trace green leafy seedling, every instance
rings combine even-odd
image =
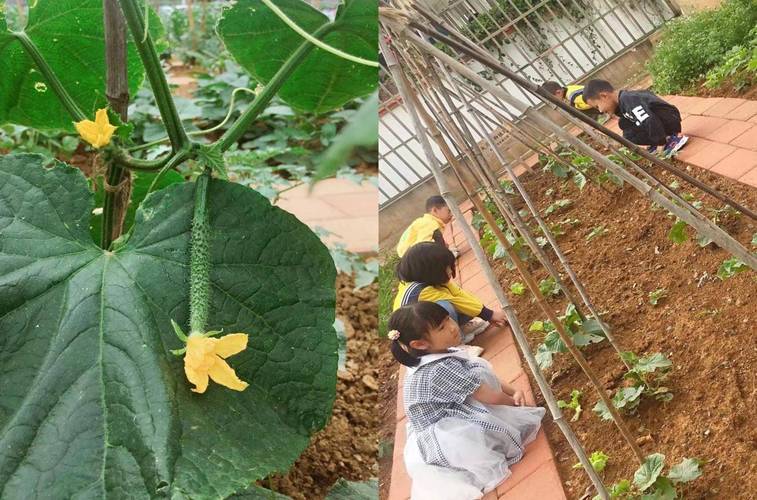
[[[717,275],[721,280],[725,280],[732,277],[741,272],[747,269],[747,265],[734,257],[726,260],[722,262],[717,271]]]
[[[660,288],[648,293],[650,303],[654,306],[656,306],[662,298],[667,297],[667,290],[664,288]]]
[[[515,295],[522,296],[525,292],[526,288],[524,284],[520,282],[516,282],[511,284],[510,288],[511,292]]]
[[[609,230],[607,229],[602,225],[595,227],[587,234],[586,238],[585,238],[587,242],[593,239],[593,238],[605,235],[609,233]]]
[[[589,457],[589,460],[593,468],[597,472],[603,472],[609,460],[609,456],[602,451],[598,450],[593,452]],[[579,462],[573,465],[573,469],[578,469],[582,468],[582,464]]]
[[[555,296],[559,295],[561,290],[556,281],[554,277],[551,276],[545,279],[544,279],[539,282],[539,289],[541,294],[545,297]]]
[[[551,204],[545,209],[544,214],[548,216],[560,209],[568,207],[572,204],[572,200],[568,199],[561,199]]]
[[[574,410],[574,414],[570,421],[574,422],[577,421],[580,417],[582,411],[582,407],[580,403],[580,399],[582,395],[581,391],[575,389],[571,391],[571,398],[570,402],[566,402],[563,400],[558,400],[558,406],[561,408],[569,408]]]
[[[684,221],[678,219],[674,224],[668,234],[668,238],[675,244],[680,244],[688,240],[688,236],[685,229],[686,229],[687,225]]]

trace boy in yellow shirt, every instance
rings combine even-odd
[[[452,220],[452,214],[450,210],[442,196],[436,195],[427,199],[426,204],[426,213],[421,217],[414,220],[403,233],[396,248],[398,256],[402,257],[410,247],[421,242],[435,242],[445,247],[447,247],[443,237],[444,226]],[[450,251],[457,257],[457,250],[450,247]]]
[[[567,100],[570,106],[596,119],[600,115],[599,111],[585,102],[583,95],[584,89],[584,85],[573,85],[563,86],[557,82],[553,81],[547,81],[540,86],[540,89],[544,90],[549,93],[562,100]]]

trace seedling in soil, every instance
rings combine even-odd
[[[589,461],[595,471],[601,473],[605,469],[609,459],[608,455],[601,451],[594,451],[589,457]],[[583,465],[579,462],[573,465],[573,469],[580,469]]]
[[[576,218],[567,218],[559,222],[559,224],[564,225],[575,226],[580,224],[581,223],[580,219]]]
[[[525,291],[525,286],[522,284],[524,283],[516,282],[511,284],[510,289],[513,294],[518,296],[523,295]]]
[[[622,352],[621,356],[631,368],[624,376],[624,386],[617,391],[612,399],[613,404],[617,409],[627,413],[633,413],[638,406],[642,395],[646,395],[665,402],[670,401],[673,396],[669,388],[659,385],[666,379],[672,364],[663,354],[657,353],[639,359],[633,352]],[[600,415],[603,420],[611,420],[611,415],[601,399],[594,407],[593,411]]]
[[[668,237],[673,243],[678,244],[682,243],[688,240],[688,236],[685,229],[686,229],[687,225],[683,220],[677,219],[673,226],[668,234]]]
[[[572,200],[568,199],[561,199],[551,204],[546,208],[544,212],[545,216],[550,215],[560,209],[568,207],[572,204]]]
[[[662,475],[664,465],[665,455],[657,453],[646,456],[645,462],[634,472],[633,484],[626,479],[612,485],[610,492],[610,498],[628,500],[673,500],[680,497],[676,487],[680,484],[692,481],[700,477],[702,473],[699,467],[704,463],[699,459],[685,458],[679,463],[671,467],[666,475]],[[593,500],[599,499],[598,494]]]
[[[577,421],[580,417],[582,411],[582,407],[579,401],[582,395],[581,391],[575,389],[571,391],[571,398],[570,402],[566,402],[563,400],[558,400],[557,405],[558,403],[559,408],[569,408],[574,411],[574,415],[571,419],[571,423]]]
[[[509,194],[514,195],[515,193],[513,182],[508,180],[503,180],[499,183],[503,191],[507,194]]]
[[[575,345],[580,348],[590,344],[600,342],[606,338],[598,320],[590,317],[582,322],[573,304],[568,304],[564,316],[559,317]],[[560,337],[553,324],[549,321],[538,321],[531,324],[529,331],[545,331],[544,343],[538,345],[535,357],[541,369],[549,368],[553,361],[553,354],[567,352],[567,348]]]
[[[649,302],[655,307],[661,299],[667,296],[667,291],[665,288],[661,288],[649,293]]]
[[[743,271],[747,269],[747,265],[736,258],[731,258],[722,262],[717,271],[717,276],[722,280],[730,278]]]
[[[757,233],[754,233],[751,241],[751,245],[753,246],[757,246]]]
[[[540,281],[539,286],[540,293],[545,297],[556,296],[560,294],[560,289],[556,282],[554,277],[550,276],[550,277]]]
[[[557,177],[563,179],[567,179],[569,173],[568,169],[554,159],[545,155],[540,155],[540,161],[543,165],[543,171],[551,173]]]
[[[603,226],[598,226],[596,227],[595,227],[587,234],[586,239],[587,242],[596,237],[605,235],[609,233],[609,230],[607,229]]]

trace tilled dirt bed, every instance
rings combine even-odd
[[[675,395],[670,403],[643,400],[636,414],[625,417],[644,454],[664,453],[668,467],[687,456],[705,460],[702,477],[681,488],[686,499],[733,499],[754,496],[757,473],[757,437],[753,414],[757,399],[756,388],[757,344],[754,339],[757,304],[757,275],[750,269],[724,281],[715,276],[720,264],[731,255],[713,245],[698,247],[694,230],[687,228],[690,239],[682,244],[673,244],[667,235],[675,219],[662,208],[653,209],[650,201],[628,185],[612,194],[588,183],[581,193],[576,185],[535,169],[521,178],[541,211],[558,199],[571,199],[573,204],[546,217],[551,224],[568,218],[581,220],[557,240],[576,273],[624,349],[642,355],[661,352],[673,361],[673,370],[665,384]],[[613,424],[602,420],[591,410],[599,398],[569,353],[555,355],[555,364],[546,373],[557,398],[569,401],[572,389],[582,390],[583,415],[572,426],[588,453],[601,449],[611,457],[602,477],[608,485],[622,479],[631,479],[638,464]],[[569,499],[582,498],[591,484],[583,471],[572,468],[577,460],[556,425],[547,416],[544,422]],[[584,348],[584,354],[609,392],[623,385],[623,365],[607,341]],[[533,321],[546,319],[527,293],[518,297],[509,292],[510,283],[522,280],[516,271],[507,270],[503,260],[496,260],[495,269],[525,331]],[[691,166],[688,172],[754,210],[757,206],[757,190]],[[750,249],[757,226],[744,216],[726,215],[719,224]],[[711,215],[709,209],[722,208],[724,204],[679,180],[679,193],[690,193],[704,203],[703,213]],[[649,291],[665,288],[668,295],[655,306],[649,303]],[[563,315],[567,302],[562,296],[549,300],[555,311]],[[586,241],[586,235],[596,226],[604,226],[609,233]],[[533,260],[528,264],[538,280],[548,276]],[[533,350],[543,339],[543,333],[528,332]],[[668,185],[676,178],[656,168],[652,170]],[[543,397],[537,394],[537,404],[544,405]],[[566,419],[572,418],[572,410],[566,410]]]
[[[335,482],[341,477],[351,481],[362,481],[378,476],[377,454],[378,450],[379,413],[376,409],[378,402],[378,366],[379,344],[377,334],[377,283],[354,292],[354,279],[342,273],[337,279],[337,316],[345,323],[347,340],[346,369],[338,373],[337,395],[331,420],[325,429],[313,436],[310,444],[286,475],[267,479],[259,483],[298,500],[322,499]]]

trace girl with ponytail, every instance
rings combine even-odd
[[[433,302],[422,301],[396,309],[388,323],[392,355],[407,368],[403,390],[404,407],[407,417],[407,439],[404,452],[406,469],[413,480],[411,500],[445,500],[478,499],[493,489],[510,475],[510,466],[522,458],[525,446],[536,437],[545,409],[527,406],[523,392],[497,378],[490,364],[484,359],[473,357],[464,350],[455,348],[461,342],[461,329],[445,308]]]

